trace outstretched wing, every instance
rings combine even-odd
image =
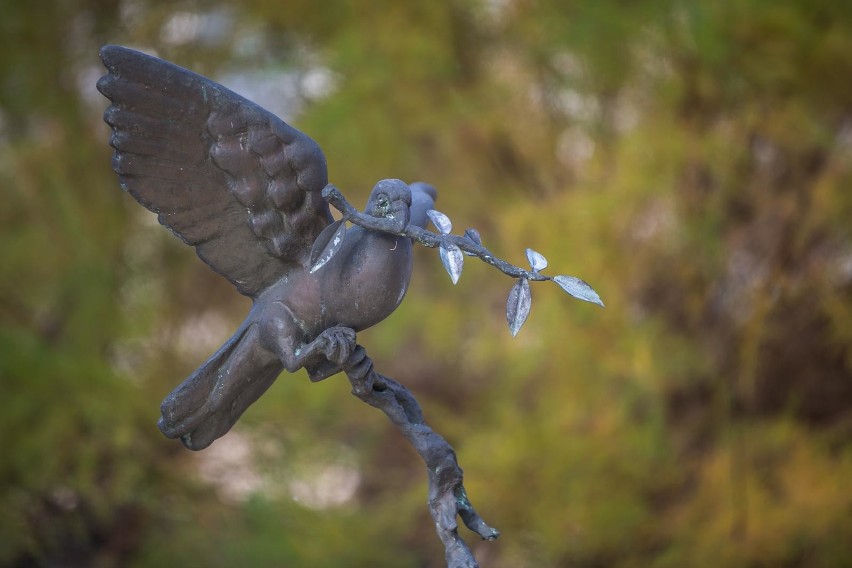
[[[305,267],[314,239],[333,220],[320,192],[327,183],[326,158],[315,142],[264,109],[211,80],[173,64],[124,47],[106,46],[99,53],[109,73],[100,79],[97,87],[112,103],[103,116],[113,130],[109,144],[115,149],[113,164],[123,188],[148,209],[158,214],[158,221],[196,250],[199,257],[236,286],[242,294],[254,296],[293,269]]]

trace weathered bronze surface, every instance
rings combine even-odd
[[[160,430],[196,451],[206,447],[231,428],[244,411],[267,390],[283,369],[292,372],[304,367],[315,381],[346,370],[358,397],[386,412],[426,459],[430,482],[430,506],[446,547],[448,565],[473,566],[475,561],[456,531],[456,513],[486,540],[499,535],[478,517],[467,499],[455,455],[447,442],[425,425],[417,402],[403,386],[376,373],[363,348],[356,346],[356,333],[385,319],[403,300],[412,272],[412,239],[356,226],[347,231],[334,222],[321,192],[328,184],[325,156],[314,141],[258,106],[210,80],[165,61],[123,47],[107,46],[100,53],[109,73],[100,79],[97,87],[112,103],[104,117],[112,128],[113,166],[125,191],[158,216],[159,222],[196,250],[200,258],[255,302],[247,317],[230,339],[163,401]],[[401,232],[410,223],[424,228],[437,193],[430,186],[391,179],[377,182],[363,213],[390,221],[389,226]]]
[[[345,371],[356,397],[383,411],[408,439],[426,463],[429,485],[429,506],[450,567],[476,567],[474,556],[457,532],[457,517],[482,538],[491,541],[500,535],[475,512],[463,485],[463,476],[452,447],[425,423],[419,404],[403,385],[376,372],[364,348],[356,344],[356,333],[382,321],[401,304],[412,274],[412,242],[439,249],[442,261],[455,284],[461,273],[465,254],[475,256],[517,280],[507,300],[507,321],[514,336],[530,313],[530,281],[552,281],[576,298],[602,305],[599,297],[589,285],[573,276],[545,276],[546,258],[527,248],[531,271],[509,264],[483,247],[478,231],[468,228],[462,236],[451,235],[451,220],[433,208],[437,193],[429,184],[387,179],[376,183],[363,213],[351,206],[335,186],[328,184],[325,156],[315,142],[264,109],[211,80],[170,63],[127,48],[106,45],[100,52],[108,73],[98,81],[98,88],[112,103],[103,116],[112,129],[113,166],[125,191],[158,216],[159,221],[195,250],[203,261],[254,302],[249,314],[230,339],[164,400],[159,425],[166,437],[179,438],[188,449],[202,450],[229,430],[249,406],[265,392],[284,369],[292,373],[304,367],[314,382]],[[342,219],[333,222],[328,203],[342,212]],[[430,220],[439,229],[437,234],[424,229]]]

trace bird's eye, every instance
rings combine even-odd
[[[384,208],[388,207],[389,203],[388,197],[385,195],[379,195],[377,199],[377,204],[380,208]]]

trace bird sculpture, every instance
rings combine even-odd
[[[357,398],[385,412],[425,462],[429,487],[429,508],[450,567],[477,567],[472,551],[458,535],[457,517],[484,540],[494,540],[501,534],[478,515],[467,496],[454,448],[427,425],[416,399],[403,385],[377,372],[363,347],[356,345],[356,333],[382,321],[401,304],[412,274],[412,242],[439,249],[442,263],[455,284],[460,276],[465,255],[474,256],[516,280],[507,297],[506,315],[510,333],[516,335],[531,311],[530,281],[552,281],[575,298],[603,306],[600,296],[584,281],[574,276],[542,274],[548,260],[533,249],[525,250],[530,270],[507,263],[485,248],[475,228],[453,236],[449,217],[433,209],[437,193],[431,185],[386,178],[375,185],[363,213],[356,210],[328,180],[325,156],[315,142],[268,111],[207,78],[163,60],[120,46],[105,46],[100,54],[108,72],[96,86],[111,102],[103,118],[112,127],[113,166],[125,191],[158,216],[159,222],[196,250],[199,257],[254,302],[247,316],[232,336],[162,402],[159,427],[167,437],[179,438],[188,449],[201,450],[229,431],[246,409],[266,391],[284,369],[291,373],[303,368],[314,382],[344,371]],[[329,202],[343,214],[336,222],[330,214]],[[425,230],[428,220],[434,224],[440,234]]]
[[[229,431],[244,411],[266,391],[283,370],[293,373],[304,367],[314,382],[346,369],[355,351],[355,333],[380,322],[397,308],[405,295],[412,272],[412,243],[409,237],[357,227],[344,231],[338,230],[345,219],[335,222],[321,193],[328,183],[326,160],[318,144],[268,111],[207,78],[163,60],[124,47],[106,46],[99,53],[108,73],[99,80],[97,87],[111,102],[103,118],[112,127],[113,167],[124,190],[158,216],[158,221],[195,250],[200,258],[254,302],[248,316],[231,337],[163,401],[159,426],[166,437],[179,438],[188,449],[201,450]],[[389,221],[399,231],[408,226],[425,227],[437,193],[428,184],[389,179],[376,183],[363,213]],[[326,259],[321,256],[332,247],[336,254]]]

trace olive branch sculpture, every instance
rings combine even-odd
[[[485,523],[470,504],[454,449],[425,423],[420,406],[407,388],[376,371],[364,348],[356,343],[356,333],[381,321],[400,305],[411,279],[413,242],[437,249],[454,284],[461,275],[465,254],[477,257],[517,280],[507,301],[507,318],[512,335],[516,335],[528,317],[531,305],[530,281],[552,280],[574,297],[604,306],[591,286],[574,276],[543,276],[547,261],[540,253],[527,249],[531,270],[517,267],[491,254],[474,228],[457,237],[447,216],[434,209],[437,192],[427,184],[388,179],[377,182],[363,212],[358,212],[328,180],[325,157],[316,142],[264,109],[211,80],[163,60],[119,46],[105,46],[100,53],[108,73],[98,81],[98,89],[112,102],[103,117],[112,129],[113,167],[124,190],[158,217],[158,221],[195,250],[199,257],[254,302],[250,311],[233,335],[162,402],[159,427],[168,438],[179,438],[188,449],[202,450],[229,431],[246,409],[267,390],[284,370],[293,373],[304,368],[313,382],[344,372],[356,397],[383,411],[405,436],[425,462],[428,479],[428,504],[450,568],[474,568],[478,564],[458,532],[457,518],[486,541],[496,539],[500,533]],[[328,203],[342,212],[342,219],[333,221]],[[439,233],[424,229],[430,219]]]
[[[531,270],[526,270],[497,257],[483,246],[480,234],[475,228],[467,228],[462,236],[451,235],[452,223],[448,216],[438,210],[430,209],[425,213],[438,230],[437,234],[415,225],[408,224],[401,230],[397,229],[392,220],[373,217],[363,214],[350,204],[336,186],[329,184],[323,189],[322,197],[343,214],[334,237],[322,251],[310,270],[317,271],[340,249],[346,229],[345,222],[349,221],[366,229],[407,237],[429,248],[439,248],[441,260],[454,285],[459,281],[464,264],[464,255],[476,257],[517,280],[510,292],[507,300],[506,315],[511,335],[516,336],[530,314],[531,300],[530,281],[553,281],[572,297],[605,307],[601,298],[589,284],[577,277],[564,275],[548,276],[540,273],[549,265],[547,259],[541,254],[530,248],[525,249]]]

